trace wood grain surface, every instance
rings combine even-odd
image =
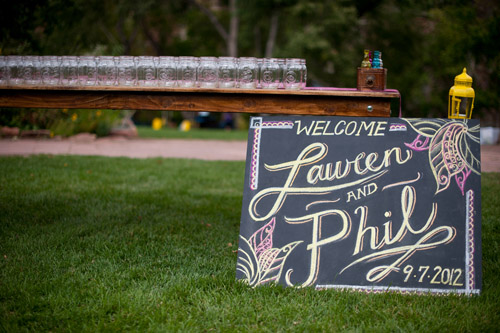
[[[293,90],[275,89],[271,90],[259,89],[225,89],[138,87],[91,87],[27,86],[5,86],[0,88],[0,107],[51,108],[125,109],[189,111],[231,112],[281,114],[309,115],[377,116],[382,117],[390,117],[390,100],[399,96],[398,92],[371,92],[352,90]]]

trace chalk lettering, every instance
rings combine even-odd
[[[334,133],[332,132],[328,132],[328,130],[330,127],[331,121],[327,121],[327,123],[323,132],[322,135],[334,135]]]
[[[375,131],[374,136],[384,136],[384,133],[381,133],[381,131],[385,131],[386,127],[383,125],[387,125],[387,122],[383,121],[379,121],[378,123],[377,121],[377,127]]]
[[[366,122],[362,121],[360,125],[358,131],[355,136],[360,136],[361,130],[362,132],[363,128],[367,131],[369,130],[368,136],[372,136],[373,131],[375,123],[376,122],[370,122],[367,126]]]
[[[341,135],[344,131],[344,130],[341,125],[344,124],[345,126],[346,122],[347,121],[342,120],[340,121],[339,121],[335,127],[334,133],[337,135]],[[340,129],[339,128],[340,125]]]
[[[320,264],[320,247],[343,239],[350,234],[351,220],[349,214],[343,210],[333,209],[311,214],[296,218],[289,218],[285,217],[286,222],[290,224],[301,224],[313,221],[312,232],[312,238],[311,243],[307,245],[307,250],[311,250],[311,257],[309,269],[309,275],[306,281],[300,286],[304,287],[313,284],[316,280]],[[324,218],[332,215],[340,217],[340,222],[342,225],[342,229],[336,234],[326,238],[321,239],[321,226]],[[290,287],[292,284],[290,278],[293,269],[288,269],[286,277],[286,282]]]
[[[348,123],[345,129],[345,134],[348,136],[350,136],[355,133],[357,127],[357,123],[356,121],[352,121]]]
[[[367,185],[365,185],[362,187],[352,191],[349,191],[347,194],[348,197],[346,202],[350,202],[352,200],[350,199],[359,200],[363,197],[369,196],[377,191],[378,187],[375,182]]]
[[[303,132],[307,135],[309,136],[311,132],[312,126],[313,128],[314,120],[310,126],[305,126],[301,127],[301,121],[295,121],[295,122],[297,125],[297,135],[299,135]]]
[[[415,188],[410,186],[405,186],[402,191],[401,198],[401,206],[403,217],[402,223],[396,235],[392,236],[392,221],[384,223],[385,230],[384,235],[380,243],[378,245],[378,227],[365,227],[368,209],[366,206],[358,207],[355,211],[356,214],[360,213],[360,220],[358,232],[356,240],[356,245],[353,254],[354,256],[363,250],[363,240],[366,233],[370,232],[370,245],[371,249],[377,249],[385,245],[389,245],[401,241],[407,231],[413,234],[419,234],[425,232],[432,224],[436,218],[437,210],[437,204],[434,203],[430,214],[425,225],[418,230],[415,230],[410,223],[410,217],[413,212],[416,200]]]
[[[325,121],[317,121],[316,120],[315,125],[312,135],[317,136],[317,135],[321,135],[325,127],[324,128]]]
[[[251,218],[255,221],[262,221],[268,219],[279,211],[285,200],[288,194],[294,194],[310,195],[319,194],[327,194],[342,189],[363,184],[384,174],[388,170],[381,170],[383,166],[389,166],[392,153],[394,151],[394,158],[398,164],[403,164],[411,159],[411,153],[407,151],[407,156],[403,160],[400,148],[393,148],[385,152],[384,159],[378,168],[372,168],[373,157],[370,160],[370,168],[365,165],[365,169],[360,165],[366,153],[359,153],[353,161],[346,161],[346,164],[354,166],[355,172],[359,175],[363,175],[372,170],[378,170],[375,173],[353,181],[329,186],[305,187],[293,187],[294,181],[298,175],[301,168],[313,164],[322,160],[326,155],[329,147],[323,143],[315,142],[304,148],[295,160],[273,165],[264,164],[266,169],[273,172],[289,170],[285,184],[281,187],[271,187],[263,189],[254,196],[250,202],[248,209]],[[320,179],[324,179],[330,181],[347,176],[348,172],[341,173],[338,169],[327,177],[319,173],[324,167],[319,169],[315,167],[311,167],[307,173],[307,182],[313,185]],[[277,197],[267,213],[263,213],[259,212],[257,207],[261,200],[271,195]],[[340,167],[341,163],[337,162],[336,167]]]
[[[432,249],[440,245],[449,243],[454,239],[456,232],[454,228],[449,226],[441,226],[427,232],[434,222],[437,215],[437,204],[433,203],[431,211],[425,224],[419,229],[415,229],[409,221],[413,212],[416,200],[415,189],[410,186],[405,186],[401,194],[401,205],[403,220],[401,225],[396,235],[392,236],[392,221],[389,221],[384,224],[384,235],[379,242],[379,228],[371,226],[366,227],[368,212],[367,206],[361,206],[356,209],[355,213],[360,215],[360,221],[356,239],[356,243],[353,256],[359,254],[363,249],[364,236],[369,236],[371,250],[378,250],[385,246],[390,245],[402,241],[408,231],[414,235],[424,234],[415,244],[396,247],[378,251],[362,257],[354,261],[343,269],[340,274],[350,267],[358,263],[366,261],[370,261],[402,254],[392,263],[388,265],[382,265],[372,268],[366,275],[366,280],[370,282],[378,282],[385,278],[389,273],[399,270],[399,266],[408,259],[418,250]],[[390,212],[386,212],[386,216],[391,216]]]
[[[296,135],[319,136],[323,135],[330,136],[335,135],[358,136],[365,134],[368,136],[384,136],[384,132],[388,123],[387,121],[351,121],[347,122],[343,120],[338,121],[333,127],[332,121],[318,120],[313,121],[308,125],[303,125],[301,120],[296,120],[297,128]]]
[[[399,164],[406,164],[412,157],[412,152],[409,150],[405,150],[406,154],[404,158],[401,148],[397,147],[385,150],[384,156],[379,165],[374,165],[380,156],[376,153],[371,153],[367,155],[363,152],[359,153],[353,161],[346,160],[345,162],[339,161],[332,163],[313,165],[309,170],[306,178],[308,183],[312,185],[316,184],[319,181],[331,181],[344,178],[350,173],[352,166],[356,174],[363,175],[369,171],[372,172],[378,172],[381,170],[390,166],[392,157]],[[343,167],[342,164],[346,164]]]

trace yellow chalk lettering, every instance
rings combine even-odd
[[[325,121],[315,121],[315,126],[312,135],[314,136],[321,135],[324,128]]]
[[[320,248],[321,246],[335,242],[347,237],[350,232],[351,220],[349,214],[343,210],[333,209],[311,214],[296,218],[289,218],[285,217],[286,222],[292,224],[301,224],[313,221],[312,232],[312,238],[311,243],[307,245],[307,250],[311,250],[311,256],[309,268],[309,275],[306,281],[302,283],[301,287],[305,287],[314,283],[317,277],[319,271],[320,261]],[[328,216],[338,216],[343,229],[336,234],[320,240],[321,230],[321,226],[323,219]],[[290,277],[292,270],[289,270],[286,275],[286,283],[291,286],[293,285],[291,282]]]
[[[378,123],[377,121],[377,126],[375,131],[374,136],[384,136],[383,130],[384,132],[386,128],[385,125],[387,125],[387,123],[386,121],[379,121]]]
[[[334,135],[334,133],[332,132],[327,132],[327,131],[331,124],[331,121],[327,121],[327,123],[323,132],[323,135]]]
[[[334,131],[335,135],[341,135],[344,131],[344,130],[342,127],[339,131],[338,129],[341,124],[345,125],[346,123],[346,121],[342,120],[340,121],[336,124],[335,129]]]
[[[348,123],[345,129],[345,134],[349,136],[353,134],[356,131],[357,123],[356,121],[352,121]],[[350,129],[348,128],[352,127],[352,129]],[[348,131],[350,130],[350,132]]]
[[[375,126],[375,122],[369,122],[368,126],[367,123],[364,121],[363,120],[360,124],[359,128],[355,136],[360,136],[360,134],[363,129],[363,128],[367,131],[371,131],[366,135],[371,136],[372,136],[372,133]]]

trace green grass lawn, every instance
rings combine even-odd
[[[482,174],[483,293],[476,297],[385,294],[366,294],[346,291],[299,289],[268,286],[252,289],[234,280],[244,173],[244,162],[209,162],[190,160],[108,158],[104,157],[34,156],[34,157],[0,157],[0,331],[142,331],[270,331],[329,332],[342,330],[387,332],[392,331],[498,331],[500,322],[500,174]]]
[[[138,134],[140,138],[171,139],[201,139],[224,140],[241,140],[246,141],[248,137],[248,130],[231,130],[203,128],[194,128],[185,132],[175,128],[163,128],[159,130],[154,130],[148,126],[137,126]]]

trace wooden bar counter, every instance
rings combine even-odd
[[[95,86],[83,87],[22,85],[24,86],[0,86],[0,107],[47,108],[114,109],[189,111],[230,112],[301,115],[375,116],[380,117],[390,117],[390,99],[399,97],[399,93],[395,91],[360,91],[353,89],[307,88],[302,90],[266,89],[216,89],[194,88],[135,87],[111,87]]]

